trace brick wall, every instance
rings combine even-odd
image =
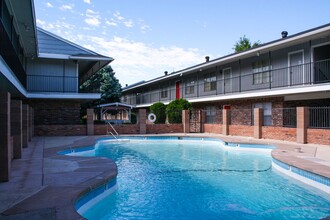
[[[242,136],[253,137],[254,135],[254,128],[253,126],[239,125],[229,125],[229,135],[238,136]]]
[[[34,130],[36,136],[75,136],[86,135],[87,133],[87,129],[86,125],[35,125]]]
[[[113,125],[113,126],[119,134],[139,134],[139,125],[137,124],[123,124],[121,125]],[[106,135],[107,130],[106,125],[102,125],[104,124],[100,125],[94,125],[94,134],[97,135]]]
[[[321,144],[326,145],[330,145],[330,130],[328,129],[307,129],[307,143]]]
[[[287,141],[296,142],[296,128],[275,127],[271,126],[263,126],[262,129],[262,138],[267,139],[271,139]]]
[[[205,133],[209,133],[222,134],[222,124],[204,124],[204,131]]]
[[[150,134],[170,133],[182,133],[183,131],[183,124],[147,124],[147,133]]]
[[[34,121],[35,125],[75,125],[80,123],[80,102],[71,100],[70,101],[58,100],[30,100],[29,105],[33,107],[34,111]]]

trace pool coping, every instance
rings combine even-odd
[[[8,216],[8,217],[26,213],[31,210],[43,212],[46,209],[54,209],[52,219],[85,219],[77,213],[74,206],[77,199],[86,193],[103,184],[115,178],[117,174],[117,166],[112,160],[101,157],[91,157],[87,159],[84,157],[72,157],[58,154],[59,151],[68,149],[74,146],[75,148],[94,145],[98,139],[106,136],[86,136],[81,139],[75,141],[71,144],[65,144],[50,148],[43,146],[43,160],[50,160],[68,161],[70,163],[78,164],[77,170],[65,172],[56,172],[45,173],[45,167],[43,170],[43,186],[40,191],[28,197],[1,213],[0,218]],[[146,135],[141,136],[173,136],[194,137],[206,137],[217,138],[227,142],[257,144],[266,144],[278,147],[271,152],[272,157],[284,163],[325,177],[330,178],[330,171],[329,166],[320,164],[300,158],[298,153],[294,150],[302,145],[289,142],[282,142],[262,139],[260,140],[234,136],[228,136],[208,134],[187,134],[177,133],[179,134]],[[77,176],[77,173],[85,175],[85,179],[78,180],[71,177]],[[66,181],[63,184],[57,180],[62,178]],[[131,135],[134,136],[140,136],[142,135]]]

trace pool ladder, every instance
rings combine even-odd
[[[116,136],[120,135],[118,133],[109,121],[104,122],[106,123],[107,129],[107,134],[111,134],[117,141],[118,139]],[[110,129],[111,127],[111,131]]]

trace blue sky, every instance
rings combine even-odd
[[[330,23],[330,0],[252,0],[248,1],[238,0],[209,0],[203,1],[189,0],[56,0],[34,0],[35,5],[37,25],[64,38],[104,55],[110,56],[115,59],[111,64],[122,86],[144,80],[149,80],[162,75],[164,71],[172,72],[204,62],[204,56],[210,56],[211,60],[233,52],[233,45],[244,35],[249,38],[252,42],[257,41],[264,43],[280,38],[281,31],[286,30],[290,35],[325,24]]]

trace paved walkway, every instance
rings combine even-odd
[[[106,158],[69,157],[57,154],[58,151],[72,147],[93,145],[98,136],[91,137],[35,137],[29,144],[28,148],[23,148],[23,155],[22,159],[14,160],[12,164],[10,181],[5,183],[0,183],[0,220],[15,219],[83,219],[74,209],[74,203],[77,197],[90,188],[107,181],[116,176],[117,170],[114,162]],[[273,157],[295,166],[311,171],[330,178],[330,146],[308,144],[304,145],[288,142],[262,139],[258,140],[253,138],[210,134],[189,134],[186,136],[216,137],[228,142],[269,144],[279,147],[272,152]],[[183,134],[168,134],[182,136]]]

